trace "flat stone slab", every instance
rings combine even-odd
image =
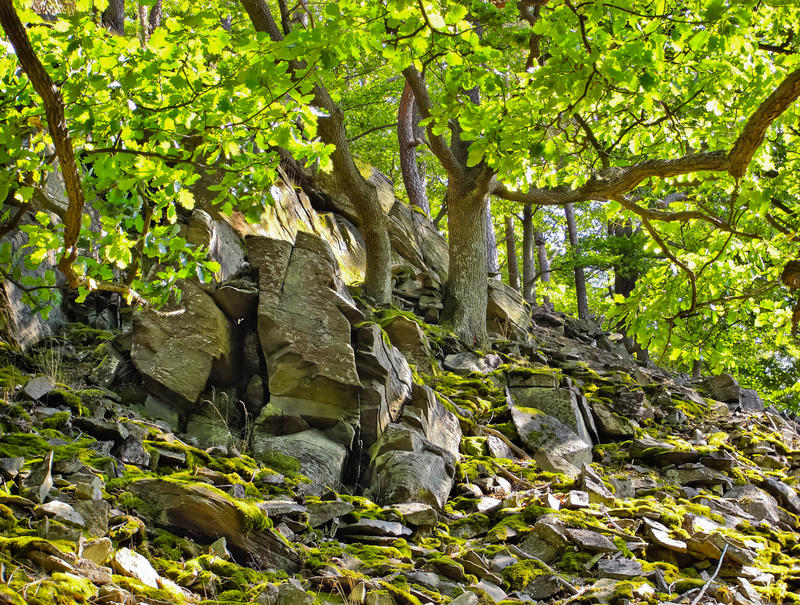
[[[22,391],[24,395],[33,400],[37,400],[51,392],[56,386],[50,378],[43,376],[38,376],[28,381]]]
[[[342,535],[364,535],[398,537],[410,536],[413,532],[409,528],[398,522],[386,521],[375,519],[363,518],[354,523],[340,526],[338,530],[337,534]]]
[[[642,575],[642,565],[639,561],[631,559],[601,559],[597,565],[597,570],[600,577],[622,580],[625,580],[640,576]]]
[[[591,552],[612,553],[617,552],[618,548],[612,541],[602,534],[590,530],[576,529],[568,528],[566,532],[579,549]]]

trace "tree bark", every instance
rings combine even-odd
[[[546,247],[546,240],[543,233],[537,230],[534,230],[534,239],[537,251],[537,255],[540,280],[544,283],[549,283],[551,280],[551,270]],[[543,306],[552,307],[549,297],[544,293],[542,302]]]
[[[424,212],[426,216],[430,217],[430,205],[427,195],[424,176],[421,172],[417,160],[416,147],[418,143],[416,131],[416,104],[413,92],[410,85],[406,82],[401,97],[398,110],[398,124],[397,128],[399,148],[400,165],[403,179],[409,199],[410,204],[419,208]]]
[[[579,318],[583,319],[587,319],[589,315],[588,299],[587,294],[584,271],[582,266],[580,266],[580,248],[574,212],[574,208],[572,203],[567,203],[564,207],[567,224],[568,237],[574,256],[576,264],[574,269],[576,298]]]
[[[522,291],[523,297],[530,305],[536,305],[535,283],[536,273],[534,248],[535,242],[533,224],[533,209],[531,205],[526,204],[523,208],[523,215],[522,270]]]
[[[318,126],[320,137],[324,142],[335,147],[331,157],[337,177],[341,180],[357,212],[366,249],[366,260],[364,294],[378,305],[389,305],[392,299],[391,282],[391,245],[388,232],[388,220],[379,202],[376,189],[362,177],[354,161],[347,138],[342,110],[333,100],[325,87],[317,83],[314,87],[314,104],[325,110],[327,116],[319,119]],[[264,0],[240,0],[255,29],[269,34],[272,40],[277,42],[283,40],[283,35]],[[298,64],[292,64],[291,69],[296,71]]]
[[[516,237],[514,227],[513,215],[507,214],[505,217],[505,233],[506,253],[509,281],[509,286],[518,291],[520,290],[520,284],[519,267],[516,249]]]
[[[487,198],[485,213],[486,244],[487,250],[487,268],[488,276],[494,279],[500,280],[501,279],[496,237],[491,210],[491,200]]]
[[[108,6],[104,11],[101,18],[102,24],[112,32],[118,35],[124,35],[125,23],[125,19],[124,0],[109,0]]]
[[[65,276],[70,287],[77,288],[79,281],[72,264],[77,257],[77,244],[85,200],[84,194],[64,113],[64,103],[59,89],[54,83],[36,55],[25,30],[13,6],[12,0],[0,0],[0,23],[13,47],[18,60],[44,104],[49,133],[53,141],[63,176],[69,202],[64,221],[64,252],[57,266]]]
[[[468,345],[482,347],[487,343],[486,317],[487,298],[487,249],[485,240],[486,226],[486,207],[488,195],[469,185],[450,178],[446,194],[448,207],[449,257],[449,272],[445,290],[443,318],[452,323],[453,331]]]

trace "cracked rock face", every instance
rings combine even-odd
[[[149,309],[143,309],[135,314],[131,358],[136,368],[157,391],[170,395],[186,405],[196,402],[211,378],[214,383],[228,384],[234,376],[232,362],[231,323],[217,306],[212,297],[191,281],[182,284],[182,297],[175,314],[161,314]]]
[[[258,333],[269,375],[270,405],[300,416],[312,427],[328,429],[336,425],[356,426],[358,419],[358,396],[363,390],[356,368],[354,351],[351,345],[351,324],[364,319],[356,308],[339,276],[338,266],[328,244],[316,236],[298,231],[295,244],[261,237],[247,238],[248,252],[251,266],[258,271],[259,292],[258,313]],[[354,433],[340,427],[337,433],[344,446],[349,446]]]

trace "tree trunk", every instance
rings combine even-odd
[[[535,265],[534,247],[533,210],[532,205],[526,204],[523,208],[523,218],[522,269],[522,291],[523,297],[530,305],[536,305],[535,284],[535,276],[536,272]]]
[[[487,273],[486,218],[487,192],[451,178],[446,193],[448,209],[449,253],[449,271],[445,294],[443,318],[451,323],[454,331],[466,344],[480,348],[487,343],[486,317],[487,299]]]
[[[520,283],[519,268],[516,250],[516,238],[514,228],[514,224],[513,215],[507,214],[505,217],[505,234],[506,252],[509,281],[509,286],[518,291],[520,290]]]
[[[163,11],[162,0],[157,0],[157,1],[150,11],[148,24],[149,26],[148,37],[160,26],[163,15]]]
[[[491,200],[487,198],[485,214],[487,257],[487,271],[489,277],[500,280],[501,279],[498,254],[497,243],[491,210]]]
[[[362,177],[352,157],[346,135],[343,112],[332,100],[325,89],[315,85],[315,104],[327,110],[328,116],[320,118],[318,122],[318,130],[321,138],[325,143],[336,145],[332,157],[334,168],[345,187],[359,217],[360,228],[365,241],[366,255],[364,294],[378,305],[389,305],[392,299],[391,280],[391,245],[388,233],[387,217],[382,208],[375,188]]]
[[[366,250],[366,260],[364,294],[378,305],[389,305],[392,299],[391,282],[391,245],[388,232],[388,220],[379,202],[376,189],[362,177],[354,161],[347,138],[342,110],[333,100],[325,87],[317,83],[314,87],[314,104],[325,110],[328,116],[318,119],[318,132],[323,142],[334,146],[332,161],[336,175],[344,186],[357,212]],[[280,42],[283,38],[283,34],[274,19],[269,7],[264,0],[240,0],[256,31],[267,32],[273,41]],[[291,70],[299,69],[299,64],[292,62]]]
[[[551,270],[546,247],[546,240],[543,233],[537,230],[534,230],[534,241],[536,246],[539,272],[542,283],[549,283],[551,280]],[[550,307],[552,306],[549,298],[545,293],[543,295],[542,305]]]
[[[573,251],[576,264],[574,271],[575,277],[575,287],[579,318],[583,319],[587,319],[589,315],[588,299],[587,294],[584,271],[582,266],[580,266],[580,248],[574,212],[574,208],[572,203],[568,203],[564,207],[567,224],[568,238]]]
[[[112,32],[119,35],[124,35],[125,19],[124,0],[109,0],[108,6],[104,11],[101,18],[102,24]]]
[[[402,175],[408,196],[410,204],[423,210],[426,216],[430,217],[430,205],[427,195],[424,176],[420,170],[417,161],[416,147],[417,145],[415,99],[410,85],[406,82],[401,97],[398,110],[398,136],[400,163]]]

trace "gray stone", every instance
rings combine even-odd
[[[596,421],[596,425],[602,438],[606,440],[617,438],[630,438],[636,435],[638,425],[629,419],[622,416],[614,412],[602,403],[595,402],[592,406]]]
[[[240,278],[220,284],[213,294],[213,298],[222,311],[233,321],[242,320],[255,313],[258,302],[258,285],[249,278]]]
[[[406,402],[411,399],[412,375],[408,363],[399,350],[387,343],[384,338],[384,333],[378,324],[373,323],[358,328],[356,335],[356,361],[358,373],[365,390],[360,399],[360,436],[366,448],[371,446],[389,423],[398,421]]]
[[[393,509],[397,511],[400,515],[404,523],[413,527],[435,527],[439,520],[439,515],[433,507],[427,504],[410,502],[412,503],[402,503],[394,505]]]
[[[315,601],[315,595],[305,591],[299,581],[293,577],[288,580],[278,585],[277,601],[277,605],[312,605]]]
[[[74,506],[75,509],[85,521],[85,534],[91,538],[98,538],[104,536],[108,531],[108,520],[111,507],[108,501],[98,499],[84,500],[76,502]]]
[[[557,419],[572,430],[584,441],[588,444],[592,444],[592,439],[587,428],[574,391],[570,389],[561,389],[539,388],[518,388],[510,389],[511,394],[518,407],[525,408],[533,408]]]
[[[767,492],[780,501],[781,505],[794,514],[800,515],[800,497],[795,489],[785,483],[772,478],[768,476],[761,485]]]
[[[523,388],[534,387],[556,389],[559,385],[559,378],[558,371],[548,367],[534,368],[515,366],[506,371],[508,383],[511,388]]]
[[[366,535],[373,536],[386,536],[398,538],[412,535],[412,531],[401,523],[364,517],[353,523],[341,525],[336,534],[344,536],[362,536]]]
[[[514,459],[515,457],[512,451],[504,441],[495,436],[491,435],[487,437],[486,443],[491,456],[495,458]]]
[[[187,242],[207,248],[209,252],[209,259],[217,262],[220,266],[220,270],[215,277],[219,281],[224,281],[229,279],[240,272],[245,263],[244,246],[240,237],[228,223],[223,220],[214,220],[207,211],[195,207],[189,220],[185,236]]]
[[[146,558],[138,553],[126,547],[115,552],[112,561],[112,565],[116,572],[122,575],[134,578],[138,580],[144,584],[153,588],[158,588],[159,575]]]
[[[355,356],[351,343],[351,324],[363,320],[363,315],[356,309],[339,275],[338,265],[328,244],[318,237],[298,231],[294,247],[288,242],[260,237],[249,237],[247,241],[249,260],[259,274],[258,332],[268,370],[269,380],[270,404],[288,413],[299,415],[312,427],[327,429],[336,424],[344,425],[335,434],[343,446],[349,447],[359,420],[358,399],[363,389],[356,370]]]
[[[223,384],[233,380],[231,330],[230,321],[216,305],[211,297],[196,284],[187,281],[181,283],[182,295],[179,308],[183,311],[175,315],[164,316],[148,309],[141,309],[134,314],[131,360],[150,386],[158,391],[175,394],[184,404],[194,403],[205,389],[210,377],[216,383]]]
[[[764,403],[756,391],[752,389],[741,389],[739,397],[739,408],[745,411],[759,411],[764,409]]]
[[[486,594],[493,602],[497,603],[506,599],[508,595],[504,590],[497,585],[489,581],[481,579],[475,586]]]
[[[579,475],[579,466],[592,461],[592,450],[591,445],[582,439],[567,426],[555,418],[537,410],[527,409],[523,410],[515,406],[511,406],[511,414],[516,430],[526,448],[533,454],[536,461],[545,471],[556,472],[562,472],[573,477]]]
[[[433,374],[438,367],[429,342],[423,330],[417,322],[403,315],[398,315],[384,324],[383,328],[389,337],[392,345],[401,351],[411,365],[415,365],[418,371],[425,374]]]
[[[553,574],[543,574],[535,577],[524,587],[522,592],[529,597],[535,600],[549,599],[564,590],[564,587],[557,575]]]
[[[130,490],[149,505],[155,516],[152,521],[159,526],[186,530],[215,540],[225,536],[228,546],[243,552],[256,563],[264,567],[282,569],[290,573],[297,571],[300,565],[300,556],[290,545],[269,528],[266,516],[261,520],[246,515],[230,498],[201,484],[182,484],[156,479],[147,479],[131,483]]]
[[[19,347],[25,353],[36,343],[56,334],[66,322],[67,318],[58,305],[54,307],[46,320],[42,318],[40,313],[29,304],[28,293],[7,278],[0,281],[0,336]],[[22,259],[28,255],[16,253],[23,252],[22,248],[28,244],[28,234],[21,231],[16,230],[4,235],[4,242],[9,242],[21,274],[22,279],[31,279],[36,283],[44,283],[46,272],[56,270],[57,257],[52,251],[32,270],[25,267]],[[54,197],[66,201],[60,169],[53,169],[47,178],[47,189],[52,190]],[[29,214],[23,219],[22,224],[33,222],[33,216]],[[47,213],[53,222],[58,222],[57,216]],[[46,197],[51,198],[49,193],[45,192]],[[50,182],[55,184],[51,189]],[[66,203],[62,206],[66,209]]]
[[[150,462],[150,456],[139,439],[133,435],[128,435],[112,452],[122,463],[136,465],[142,467],[147,467]]]
[[[401,423],[414,429],[419,429],[428,441],[448,452],[457,458],[462,437],[462,433],[458,419],[453,413],[447,410],[437,395],[431,388],[424,385],[414,384],[412,388],[412,400],[406,407],[401,418]]]
[[[455,458],[443,450],[417,435],[419,448],[408,451],[389,450],[375,458],[372,465],[372,479],[370,487],[371,498],[383,505],[411,502],[420,502],[441,509],[444,505],[452,487],[455,473]]]
[[[25,396],[33,400],[38,400],[46,395],[55,388],[55,384],[50,378],[43,376],[37,376],[28,381],[22,391]]]
[[[590,465],[585,464],[582,466],[580,479],[582,488],[588,495],[590,502],[604,504],[612,507],[616,501],[614,494],[608,489],[602,479]]]
[[[563,547],[558,546],[540,537],[537,533],[531,532],[525,538],[518,546],[520,550],[527,554],[535,557],[545,563],[549,563],[555,560],[563,551]]]
[[[71,505],[64,502],[54,500],[38,506],[36,510],[46,516],[71,526],[83,528],[86,524],[84,518]]]
[[[608,578],[620,580],[628,580],[642,575],[642,565],[639,561],[632,559],[601,559],[597,565],[598,575],[602,578]]]
[[[342,473],[347,451],[341,443],[330,438],[323,432],[318,429],[309,429],[298,433],[276,436],[267,436],[254,432],[251,439],[252,448],[254,457],[266,460],[270,457],[264,455],[269,452],[277,452],[294,458],[299,462],[301,471],[315,483],[337,489],[341,484]]]
[[[714,399],[724,402],[739,402],[741,389],[736,380],[729,374],[724,373],[707,379],[700,384],[702,390],[709,394]]]
[[[491,353],[484,355],[480,355],[473,352],[463,352],[461,353],[447,355],[444,360],[443,364],[446,369],[455,373],[465,375],[474,372],[485,374],[492,372],[501,365],[501,360],[498,355]]]
[[[619,551],[614,543],[602,534],[589,530],[569,528],[565,531],[579,549],[591,552],[612,553]]]
[[[478,597],[474,593],[466,591],[451,601],[449,605],[478,605],[479,601]]]
[[[0,474],[7,479],[13,479],[17,477],[25,462],[25,457],[13,457],[11,458],[0,458]]]
[[[499,280],[489,278],[488,283],[487,320],[487,328],[501,335],[506,339],[526,342],[528,338],[528,333],[532,325],[530,308],[519,292]]]
[[[81,551],[81,556],[99,565],[103,565],[112,557],[114,550],[111,540],[107,537],[102,537],[86,542]]]
[[[354,510],[353,505],[348,502],[342,501],[310,501],[305,504],[309,515],[308,523],[312,527],[318,527],[327,523],[332,520],[348,514]]]
[[[780,521],[777,501],[772,496],[763,490],[753,485],[745,484],[734,487],[723,494],[724,498],[733,500],[745,511],[759,521],[763,520],[773,525]]]

